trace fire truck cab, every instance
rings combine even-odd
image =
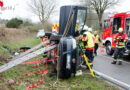
[[[115,47],[116,49],[116,43],[114,43],[114,37],[118,31],[119,28],[122,27],[124,31],[128,36],[129,39],[127,43],[126,42],[126,47],[124,55],[130,55],[130,12],[122,12],[124,13],[119,13],[115,14],[111,17],[108,18],[104,20],[104,24],[102,36],[103,45],[106,47],[106,52],[108,55],[112,55],[114,52]]]

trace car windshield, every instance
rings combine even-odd
[[[76,27],[76,31],[77,30],[79,31],[83,29],[83,25],[85,24],[86,14],[86,10],[78,10],[77,15]]]
[[[127,18],[126,21],[126,32],[129,38],[130,36],[130,18]]]

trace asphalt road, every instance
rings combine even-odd
[[[118,65],[118,63],[115,65],[111,64],[111,63],[113,59],[111,56],[106,55],[106,53],[98,53],[98,56],[95,57],[94,62],[94,68],[93,69],[103,74],[115,79],[115,80],[119,80],[118,81],[128,85],[129,87],[130,83],[130,62],[128,62],[130,58],[127,58],[127,61],[123,61],[123,65]]]

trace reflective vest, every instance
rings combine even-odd
[[[90,33],[92,34],[92,37],[95,45],[95,38],[94,34]]]
[[[84,42],[82,41],[81,40],[80,45],[83,49],[84,47]],[[79,38],[82,39],[83,37],[83,35],[80,35]]]
[[[119,33],[117,33],[114,38],[114,40],[116,43],[116,47],[120,48],[124,48],[125,46],[125,42],[128,41],[128,37],[124,32],[121,36]]]
[[[99,35],[96,35],[95,38],[95,43],[98,44],[99,44]]]
[[[83,37],[82,41],[86,41],[86,46],[84,47],[88,50],[93,50],[94,48],[94,39],[93,34],[89,33],[91,32],[86,32],[85,35],[87,36]]]

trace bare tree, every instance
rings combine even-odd
[[[29,0],[32,2],[28,3],[28,4],[32,11],[32,12],[38,16],[40,21],[41,21],[41,22],[44,27],[44,24],[48,19],[53,12],[55,8],[55,4],[56,6],[55,2],[57,1],[53,0]]]
[[[82,0],[85,1],[87,3],[91,4],[91,6],[96,12],[98,16],[99,27],[101,28],[99,28],[101,31],[102,27],[101,23],[104,12],[106,9],[113,7],[113,6],[118,4],[119,2],[119,0]]]
[[[90,0],[90,2],[92,6],[95,10],[98,16],[99,25],[100,25],[99,28],[100,26],[100,31],[102,29],[102,25],[101,24],[102,23],[101,20],[102,22],[102,17],[104,13],[105,10],[115,5],[120,1],[118,0]]]

